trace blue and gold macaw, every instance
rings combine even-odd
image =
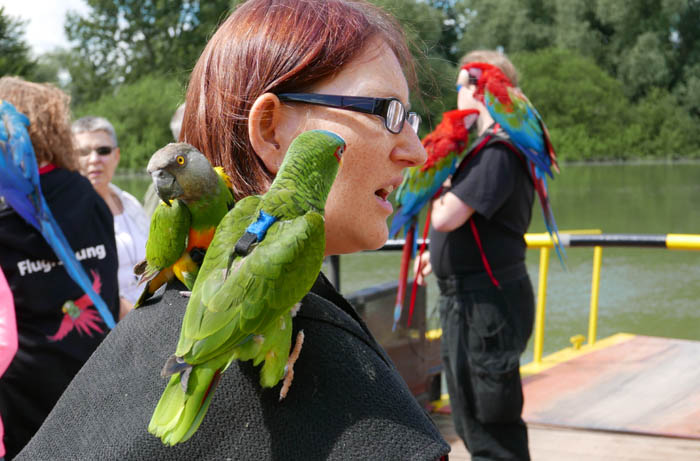
[[[110,329],[114,327],[115,321],[107,305],[93,288],[92,282],[79,262],[49,208],[41,191],[37,161],[28,131],[29,119],[8,102],[0,100],[0,195],[25,221],[38,230],[59,258],[69,275],[91,299],[105,323]]]
[[[476,86],[473,97],[484,104],[492,118],[506,133],[511,141],[526,158],[529,171],[543,211],[545,226],[552,239],[558,256],[562,264],[565,254],[559,240],[558,231],[549,200],[546,181],[546,174],[553,178],[553,171],[559,173],[555,152],[551,142],[549,133],[540,115],[532,104],[519,88],[515,87],[505,74],[496,66],[481,62],[468,62],[461,67],[459,81],[468,82]]]
[[[468,109],[444,112],[442,120],[431,133],[425,136],[422,142],[428,156],[425,164],[406,169],[404,173],[404,178],[396,193],[397,210],[392,220],[389,234],[393,237],[403,228],[406,233],[406,240],[404,245],[394,315],[393,331],[400,320],[408,276],[408,266],[416,251],[417,243],[417,226],[419,214],[423,208],[439,191],[444,181],[454,173],[461,157],[466,151],[469,129],[478,117],[478,110]],[[416,286],[414,282],[409,320],[413,310]]]

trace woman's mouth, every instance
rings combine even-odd
[[[388,200],[388,197],[395,188],[393,185],[390,185],[385,188],[381,188],[375,191],[374,193],[377,198],[379,203],[382,208],[390,214],[393,212],[393,208],[391,204]]]

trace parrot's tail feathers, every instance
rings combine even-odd
[[[197,430],[201,424],[206,414],[215,390],[221,378],[221,373],[217,371],[214,376],[205,394],[200,407],[189,429],[182,439],[183,442],[189,439]]]
[[[167,445],[174,445],[187,440],[197,431],[205,416],[215,389],[220,379],[221,371],[205,364],[190,368],[186,391],[183,388],[181,380],[183,375],[173,375],[155,409],[148,428],[149,432],[157,436]]]
[[[171,268],[170,268],[150,273],[144,273],[139,280],[138,284],[146,283],[146,284],[140,296],[134,305],[134,308],[141,307],[143,303],[152,297],[159,288],[169,282],[175,276]]]

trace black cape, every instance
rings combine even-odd
[[[301,309],[294,320],[294,335],[300,329],[304,329],[305,339],[300,357],[295,365],[295,377],[286,399],[278,403],[279,385],[271,389],[260,388],[258,369],[249,362],[234,362],[223,375],[202,425],[190,440],[169,448],[146,430],[152,414],[167,381],[158,375],[166,359],[175,350],[186,305],[177,285],[169,286],[162,299],[133,311],[122,320],[80,371],[36,435],[16,459],[29,460],[93,459],[98,460],[156,459],[160,460],[209,459],[277,459],[300,460],[333,459],[431,460],[440,458],[450,449],[429,417],[416,401],[384,351],[375,340],[352,306],[321,275],[310,293],[304,298]]]

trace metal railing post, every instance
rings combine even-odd
[[[543,350],[545,317],[547,280],[549,260],[549,248],[543,246],[540,251],[539,274],[537,299],[535,323],[534,350],[533,361],[537,364],[541,363]]]
[[[602,262],[602,246],[595,246],[594,249],[593,258],[592,279],[590,305],[588,336],[588,344],[593,345],[596,341],[599,298],[600,277]]]

